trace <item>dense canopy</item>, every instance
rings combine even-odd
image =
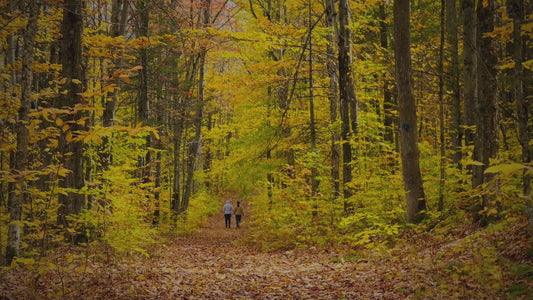
[[[225,236],[243,247],[269,252],[314,249],[301,264],[311,264],[314,258],[354,264],[365,255],[364,268],[387,262],[384,252],[390,254],[392,266],[424,260],[455,287],[445,291],[470,298],[480,291],[500,297],[532,295],[533,264],[532,259],[533,206],[531,201],[533,68],[533,0],[362,0],[32,0],[26,1],[0,0],[0,238],[2,271],[0,278],[13,283],[15,271],[24,269],[28,277],[39,278],[51,273],[85,276],[80,259],[92,257],[95,265],[109,263],[109,256],[126,260],[131,256],[161,257],[161,244],[183,251],[196,241],[183,238],[204,234],[207,218],[211,229],[225,235],[212,221],[220,215],[224,200],[241,201],[245,212],[242,233]],[[51,288],[53,294],[69,295],[78,287],[62,284]],[[434,298],[437,293],[414,288],[402,294]],[[438,248],[431,256],[412,245],[423,241]],[[0,286],[0,296],[27,296],[36,294],[11,294],[13,285]],[[341,286],[332,297],[372,295],[365,292],[346,293]],[[73,267],[63,266],[55,254],[67,252]],[[405,292],[391,286],[382,297]],[[287,293],[291,297],[305,297],[305,292]],[[247,296],[261,298],[261,290]]]

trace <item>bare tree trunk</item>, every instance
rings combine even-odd
[[[521,27],[524,22],[524,6],[522,0],[507,0],[507,10],[513,21],[513,51],[512,55],[515,63],[514,71],[515,87],[514,92],[515,94],[516,108],[518,119],[518,125],[519,139],[522,150],[522,162],[528,165],[531,161],[531,149],[529,145],[531,134],[528,123],[530,116],[530,101],[525,91],[524,78],[524,73],[522,65],[525,55],[524,50],[525,44],[521,34]],[[525,210],[529,225],[530,232],[533,232],[533,205],[531,197],[531,176],[529,171],[524,170],[523,175],[523,194],[525,202]]]
[[[338,49],[339,53],[338,57],[339,77],[340,105],[340,112],[342,124],[341,129],[341,135],[343,158],[343,179],[344,201],[344,209],[347,214],[352,208],[352,206],[349,201],[352,194],[351,190],[348,186],[352,179],[352,169],[351,165],[352,157],[352,148],[349,141],[357,134],[357,101],[352,69],[351,67],[352,61],[352,56],[350,20],[350,9],[348,0],[339,0],[339,20]],[[352,125],[351,131],[349,126]]]
[[[407,215],[408,222],[416,222],[420,220],[422,216],[421,212],[426,209],[426,202],[420,170],[419,163],[419,157],[416,108],[413,92],[411,64],[410,37],[410,25],[409,0],[394,0],[394,37],[396,69],[396,77],[398,93],[399,113],[401,148],[401,155],[403,175],[404,187],[406,193]]]
[[[441,211],[444,209],[444,194],[446,171],[445,173],[446,159],[446,152],[445,129],[444,95],[444,80],[445,76],[444,71],[444,50],[445,38],[444,40],[445,32],[445,0],[441,0],[440,27],[440,36],[439,59],[438,67],[439,79],[439,101],[440,145],[440,170],[439,191],[438,210]]]
[[[313,29],[312,23],[312,19],[311,0],[308,0],[308,24],[309,46],[309,114],[309,118],[311,150],[312,155],[311,180],[311,195],[312,201],[314,201],[317,193],[319,184],[318,178],[318,171],[316,166],[317,162],[315,161],[316,145],[316,128],[315,119],[314,102],[313,69],[312,31]],[[313,214],[316,215],[318,214],[317,207],[315,204]]]
[[[337,31],[336,12],[334,0],[326,0],[326,24],[331,30],[327,36],[328,43],[327,50],[327,59],[326,63],[329,80],[329,91],[328,95],[330,106],[330,120],[331,124],[336,124],[338,120],[338,84],[337,67],[335,63],[334,57],[336,57],[335,45],[335,35]],[[334,127],[331,136],[331,177],[333,189],[333,199],[338,199],[340,195],[340,136],[338,131]]]
[[[495,174],[484,174],[484,170],[490,166],[491,160],[498,158],[499,150],[498,112],[497,105],[498,83],[497,78],[498,48],[497,41],[490,37],[486,37],[485,34],[491,33],[494,29],[496,22],[496,16],[497,4],[496,0],[478,1],[477,14],[478,25],[477,27],[478,55],[479,57],[477,71],[478,75],[478,95],[476,109],[477,110],[476,135],[474,149],[474,159],[484,164],[473,166],[472,185],[474,188],[487,183],[486,189],[483,193],[482,200],[476,209],[475,218],[482,226],[487,224],[488,220],[485,214],[481,216],[477,213],[489,206],[494,206],[496,203],[498,188]]]
[[[171,203],[171,208],[174,214],[179,213],[180,208],[181,186],[181,169],[180,158],[181,142],[183,130],[184,123],[183,116],[178,115],[174,117],[175,119],[175,125],[173,141],[173,160],[173,164],[174,168],[173,173],[174,174],[173,181],[173,193]],[[175,108],[178,108],[179,104],[178,105],[179,100],[175,100]],[[177,109],[178,112],[181,111]]]
[[[463,55],[464,91],[464,123],[466,126],[464,133],[466,145],[473,145],[475,133],[474,129],[476,117],[476,110],[475,106],[477,101],[477,73],[476,38],[476,27],[475,0],[462,0],[463,35]]]
[[[111,37],[115,38],[124,35],[126,22],[128,13],[128,3],[124,0],[113,0],[112,4],[111,23]],[[118,89],[107,93],[105,99],[104,110],[102,118],[103,127],[110,127],[114,124],[116,105],[117,105]],[[102,168],[107,171],[109,167],[112,164],[112,156],[111,147],[108,137],[103,137],[103,144],[104,150],[101,155]],[[121,57],[113,60],[114,69],[120,69],[122,62]]]
[[[383,84],[383,93],[384,97],[383,102],[383,120],[385,129],[384,140],[387,141],[393,145],[395,144],[394,133],[395,124],[394,117],[392,111],[396,109],[396,105],[393,101],[392,95],[390,87],[390,82],[385,74]],[[387,50],[389,46],[388,39],[388,26],[386,20],[387,19],[385,7],[385,3],[380,3],[379,9],[380,29],[380,45],[383,49]]]
[[[460,163],[462,157],[461,146],[462,141],[461,114],[460,87],[459,78],[460,80],[458,56],[458,34],[456,0],[446,0],[446,15],[447,41],[449,46],[450,60],[450,69],[448,73],[448,90],[451,96],[452,112],[451,133],[452,142],[453,162],[455,166],[461,168]]]
[[[140,66],[142,67],[139,71],[139,87],[137,103],[137,110],[140,122],[144,123],[144,125],[149,125],[150,109],[150,104],[148,96],[148,48],[142,47],[139,51]],[[137,33],[140,38],[149,39],[149,0],[138,0],[136,5],[137,9]],[[140,167],[142,168],[141,177],[145,180],[150,180],[151,174],[151,169],[150,165],[151,159],[151,151],[147,149],[146,156],[142,158]],[[152,138],[150,134],[146,138],[146,148],[151,147]]]
[[[60,106],[72,107],[77,104],[82,102],[81,93],[83,89],[80,82],[83,82],[82,51],[81,40],[83,29],[83,0],[65,0],[63,14],[61,52],[62,76],[68,80],[62,88],[68,92],[60,98]],[[79,141],[66,140],[66,136],[64,133],[60,142],[60,146],[63,154],[72,153],[65,158],[65,167],[71,171],[66,177],[62,183],[62,187],[79,191],[84,185],[83,156],[83,144]],[[59,200],[60,206],[58,210],[58,223],[67,225],[66,215],[77,214],[81,212],[85,206],[85,199],[84,195],[74,192],[68,192],[67,195],[59,194]],[[84,130],[84,126],[75,122],[69,130],[73,132]],[[81,117],[79,112],[69,116],[68,121],[75,121]]]
[[[30,106],[33,78],[33,48],[35,44],[35,37],[38,29],[37,25],[37,21],[39,17],[40,5],[40,1],[31,1],[28,5],[29,14],[28,21],[23,37],[24,41],[22,57],[21,88],[21,99],[18,114],[18,119],[15,125],[15,131],[17,138],[14,171],[18,173],[16,176],[17,180],[16,185],[20,190],[13,194],[9,205],[10,221],[8,231],[6,253],[6,260],[7,264],[11,264],[13,258],[19,255],[19,251],[21,239],[21,228],[22,206],[25,196],[24,192],[26,183],[23,172],[28,168],[28,163],[29,129],[28,129]]]
[[[195,121],[195,136],[190,148],[187,167],[187,178],[182,200],[180,210],[182,213],[187,210],[192,193],[193,186],[194,172],[196,168],[197,161],[200,155],[202,127],[203,117],[203,109],[205,101],[205,89],[204,76],[206,64],[207,49],[203,48],[200,50],[199,65],[198,93]],[[210,22],[210,18],[211,0],[206,0],[206,1],[203,11],[203,27],[206,28]]]

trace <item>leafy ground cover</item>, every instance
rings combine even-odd
[[[378,249],[339,247],[307,247],[267,253],[235,242],[247,235],[247,227],[223,229],[223,216],[214,216],[196,233],[190,236],[169,239],[148,249],[149,257],[136,252],[118,255],[109,248],[95,245],[83,248],[63,248],[39,262],[20,260],[17,267],[2,270],[0,274],[0,296],[4,299],[273,299],[505,299],[528,299],[532,297],[533,271],[525,223],[519,220],[495,225],[483,230],[468,226],[429,232],[406,231],[396,244]]]

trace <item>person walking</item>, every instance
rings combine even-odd
[[[226,228],[231,228],[231,216],[234,210],[234,208],[231,204],[229,200],[226,200],[226,202],[224,206],[223,205],[223,210],[225,218],[225,224]]]
[[[234,212],[236,221],[236,224],[237,228],[240,228],[241,218],[244,214],[243,212],[243,208],[240,206],[240,202],[237,202],[237,207]]]

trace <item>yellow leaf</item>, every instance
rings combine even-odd
[[[527,61],[522,63],[522,64],[524,68],[529,70],[533,70],[533,60],[529,60]]]
[[[533,32],[533,22],[529,22],[529,23],[522,25],[521,30],[525,32],[529,32],[529,33]]]
[[[72,172],[71,171],[67,169],[61,168],[59,169],[57,174],[62,177],[66,177],[68,173]]]
[[[60,127],[63,125],[63,120],[61,118],[57,118],[55,121],[57,126]]]
[[[58,140],[56,139],[50,138],[49,140],[49,144],[46,145],[49,147],[54,148],[58,146]]]
[[[484,164],[482,162],[476,161],[470,159],[466,159],[464,162],[464,165],[470,165],[479,166],[483,166]]]
[[[125,82],[129,84],[130,83],[129,76],[125,75],[120,75],[119,77],[123,79]]]
[[[501,172],[504,176],[506,176],[516,171],[524,169],[526,166],[522,164],[515,163],[511,163],[509,164],[501,164],[493,166],[490,167],[485,170],[484,173],[497,173]]]
[[[102,88],[102,91],[105,92],[109,93],[114,92],[116,85],[117,84],[111,84],[109,85],[108,85]]]
[[[135,67],[128,69],[127,72],[131,72],[136,71],[142,69],[142,66],[135,66]]]
[[[84,126],[86,122],[89,118],[90,117],[82,117],[84,118],[80,118],[76,123],[80,125]]]
[[[72,82],[76,84],[81,84],[82,82],[80,80],[76,79],[72,79]]]

